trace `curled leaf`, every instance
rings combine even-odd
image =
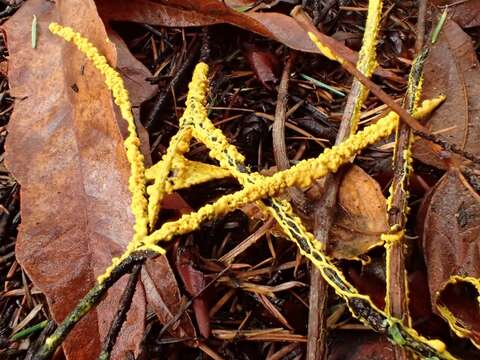
[[[349,259],[356,258],[367,252],[372,248],[383,243],[379,236],[388,230],[386,200],[377,182],[358,166],[352,166],[345,174],[340,185],[338,197],[338,206],[335,221],[330,231],[330,240],[331,246],[329,250],[332,257],[337,258]]]
[[[427,270],[432,306],[437,313],[447,320],[452,330],[459,336],[469,338],[476,346],[480,348],[480,305],[479,301],[480,289],[480,258],[479,254],[480,238],[479,234],[480,226],[480,197],[470,185],[458,170],[449,170],[436,185],[423,204],[421,213],[424,214],[422,242]]]

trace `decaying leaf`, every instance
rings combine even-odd
[[[432,190],[423,203],[421,212],[424,216],[422,241],[428,277],[432,306],[436,312],[447,320],[452,330],[460,336],[469,338],[476,346],[480,348],[480,305],[479,301],[480,289],[480,197],[470,185],[458,170],[449,170]]]
[[[278,73],[279,65],[277,57],[272,52],[262,49],[255,45],[250,43],[243,44],[245,56],[256,76],[263,86],[272,91],[272,85],[276,85],[278,81]]]
[[[328,346],[329,350],[327,358],[330,360],[369,360],[374,359],[391,360],[395,359],[394,346],[387,341],[386,339],[375,334],[369,334],[354,332],[336,331],[330,335],[331,341]]]
[[[431,2],[437,6],[448,6],[448,16],[454,21],[464,28],[474,27],[480,25],[480,1],[476,0],[461,1],[455,0],[432,0]]]
[[[22,186],[21,202],[22,224],[17,242],[16,257],[37,287],[45,293],[55,321],[61,321],[79,300],[95,283],[96,279],[111,262],[111,258],[120,254],[131,239],[133,220],[130,210],[130,194],[128,190],[129,165],[124,152],[123,137],[126,125],[120,117],[102,77],[79,51],[51,35],[47,28],[51,20],[72,26],[87,36],[107,57],[110,63],[117,67],[123,76],[135,108],[154,94],[155,88],[144,81],[149,72],[141,63],[135,60],[119,37],[106,30],[92,1],[69,0],[58,4],[37,0],[32,0],[25,4],[6,24],[10,57],[9,74],[11,93],[18,99],[9,126],[6,159],[9,167]],[[106,299],[77,326],[63,344],[68,359],[93,359],[98,355],[101,341],[106,335],[125,284],[126,277],[110,290]],[[123,359],[126,351],[136,352],[144,331],[145,297],[143,287],[138,284],[132,306],[113,353],[113,359]],[[165,310],[175,315],[180,306],[180,297],[177,283],[166,259],[158,258],[154,262],[163,263],[164,273],[149,276],[150,283],[169,284],[164,292],[154,287],[155,293],[148,289],[147,297],[156,311],[166,294],[170,301]],[[34,13],[38,20],[38,40],[36,50],[31,47],[31,20]]]
[[[273,12],[240,12],[228,6],[221,0],[204,0],[200,1],[190,0],[179,0],[159,2],[144,0],[124,1],[120,2],[113,0],[96,0],[99,12],[105,21],[129,21],[162,26],[192,26],[209,25],[221,23],[226,23],[240,27],[280,42],[293,49],[315,53],[319,52],[306,33],[294,19],[287,15]],[[347,47],[337,40],[325,35],[322,40],[330,47],[334,47],[339,54],[351,62],[356,63],[357,53]],[[376,71],[377,75],[397,81],[404,82],[401,78],[389,70],[378,67]]]
[[[428,126],[432,132],[440,132],[439,136],[451,144],[456,144],[463,150],[475,154],[480,154],[480,65],[470,37],[453,21],[449,20],[444,25],[437,43],[433,47],[425,66],[423,98],[432,98],[441,94],[446,95],[446,101],[433,115],[429,121]],[[440,168],[445,169],[447,165],[442,158],[432,152],[430,145],[424,140],[418,138],[413,147],[414,157],[427,164]]]
[[[17,242],[16,257],[33,281],[46,295],[55,320],[60,322],[79,300],[94,284],[96,278],[111,261],[111,257],[120,253],[132,236],[133,219],[128,210],[130,195],[127,188],[129,169],[124,152],[114,105],[100,75],[79,53],[50,34],[47,28],[50,21],[61,21],[83,31],[108,57],[112,63],[116,63],[116,50],[114,44],[105,42],[107,35],[92,1],[66,1],[62,7],[55,7],[53,3],[35,0],[25,4],[10,20],[6,26],[10,56],[9,76],[12,94],[18,99],[9,126],[9,137],[7,145],[7,164],[22,186],[21,203],[23,221]],[[120,282],[113,287],[105,301],[79,324],[63,344],[66,355],[71,359],[91,359],[97,357],[101,339],[106,335],[124,284]],[[132,306],[116,347],[116,357],[120,358],[125,350],[135,351],[143,333],[143,321],[145,313],[145,301],[142,286],[137,286]],[[36,50],[31,48],[30,22],[34,13],[38,19],[39,38]]]
[[[329,248],[330,254],[335,258],[355,258],[367,252],[372,248],[382,244],[380,235],[388,230],[386,200],[381,191],[379,184],[358,166],[352,166],[346,173],[340,185],[338,197],[338,206],[335,221],[330,232],[330,236],[331,248]]]
[[[210,326],[209,313],[206,301],[205,294],[200,294],[206,287],[207,283],[205,275],[194,267],[193,260],[194,255],[193,253],[193,249],[188,247],[178,246],[176,250],[176,254],[175,265],[187,292],[194,297],[192,306],[199,329],[200,333],[206,338],[208,338],[210,334]]]

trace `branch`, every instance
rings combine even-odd
[[[134,266],[143,264],[147,258],[157,254],[152,252],[140,251],[131,254],[116,267],[112,271],[107,279],[93,287],[79,302],[76,306],[62,322],[57,328],[54,333],[47,338],[44,343],[32,359],[35,360],[45,360],[50,358],[58,347],[76,324],[93,308],[102,300],[108,289],[112,286],[124,275],[132,271]]]
[[[127,285],[121,297],[119,306],[103,345],[102,350],[97,360],[110,360],[111,352],[116,341],[119,333],[125,321],[132,302],[139,276],[142,264],[135,264],[132,269]]]

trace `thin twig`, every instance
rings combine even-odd
[[[188,54],[186,59],[176,72],[174,76],[170,81],[168,85],[160,92],[146,120],[144,125],[146,129],[151,130],[158,126],[158,122],[160,114],[165,107],[170,98],[170,96],[172,93],[171,89],[176,89],[185,77],[188,72],[194,65],[198,57],[199,51],[201,46],[201,42],[193,40],[195,41],[187,53]]]
[[[159,333],[158,338],[161,338],[166,331],[174,324],[177,322],[184,313],[192,304],[195,299],[203,294],[205,290],[206,290],[212,285],[217,282],[219,278],[225,274],[231,267],[231,265],[228,265],[216,275],[214,279],[213,279],[203,288],[197,293],[193,296],[185,303],[183,304],[175,316],[170,319],[162,328]]]
[[[309,340],[307,348],[307,360],[322,359],[326,357],[326,342],[325,338],[327,330],[326,308],[327,304],[328,288],[326,281],[322,278],[318,269],[314,268],[311,272],[310,305],[309,320]],[[324,192],[315,204],[314,223],[314,235],[324,249],[328,249],[329,232],[333,224],[337,201],[338,192],[343,176],[342,171],[335,174],[328,174],[325,178],[323,184]],[[339,145],[357,131],[360,115],[360,110],[368,95],[368,91],[357,78],[354,78],[336,138],[335,144]],[[367,18],[362,48],[357,66],[359,71],[369,77],[373,72],[372,64],[376,58],[375,46],[381,17],[382,1],[372,3]]]
[[[277,100],[275,114],[275,118],[272,129],[272,137],[274,157],[278,170],[285,170],[290,168],[290,162],[288,158],[286,147],[285,136],[286,108],[287,108],[289,79],[291,70],[296,57],[296,52],[291,52],[284,67],[278,90]],[[309,203],[302,190],[298,188],[289,188],[287,192],[296,208],[304,214],[308,214],[308,207]]]
[[[400,122],[397,129],[393,162],[394,175],[392,182],[388,213],[388,222],[390,229],[403,230],[406,225],[406,212],[408,205],[408,187],[411,170],[410,168],[412,139],[411,130],[405,123]],[[405,242],[401,237],[398,241],[386,242],[386,312],[400,319],[407,325],[409,319],[407,274],[405,266]],[[423,73],[423,65],[428,54],[428,48],[419,53],[411,69],[411,85],[407,94],[405,105],[410,113],[414,112],[417,92]],[[425,0],[420,0],[419,5],[419,15],[417,23],[417,32],[416,49],[422,49],[425,30]],[[395,346],[394,350],[396,359],[411,359],[412,355],[403,348]]]
[[[427,0],[419,0],[418,3],[418,11],[416,31],[416,36],[415,49],[417,53],[419,53],[423,47],[424,43],[425,31],[425,22],[427,6]]]
[[[477,156],[469,152],[465,151],[460,148],[455,144],[451,144],[447,141],[443,140],[436,135],[432,134],[426,134],[420,131],[415,131],[414,129],[413,133],[418,136],[435,144],[439,145],[442,149],[447,151],[461,156],[466,159],[471,161],[476,164],[480,164],[480,157]]]
[[[100,302],[107,291],[112,286],[124,275],[132,271],[133,267],[138,264],[143,264],[147,258],[159,254],[143,251],[132,253],[132,254],[116,267],[115,267],[110,275],[105,281],[94,286],[79,302],[74,309],[63,321],[51,336],[49,336],[37,353],[33,356],[33,360],[45,360],[50,358],[58,347],[76,324],[94,307]]]
[[[102,350],[98,358],[100,360],[110,360],[111,352],[121,329],[125,321],[133,299],[141,268],[141,264],[134,265],[127,284],[123,293],[122,294],[117,312],[102,346]]]

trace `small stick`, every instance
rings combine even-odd
[[[329,48],[322,44],[324,47],[328,49],[333,56],[333,59],[337,60],[342,66],[348,72],[356,78],[393,111],[399,115],[400,119],[408,124],[412,128],[423,133],[430,134],[430,131],[418,122],[415,118],[399,105],[377,85],[361,73],[352,63],[347,60],[342,58],[334,48]],[[302,10],[301,6],[297,6],[292,10],[291,14],[294,18],[307,32],[315,37],[317,41],[321,38],[321,34],[316,28],[306,13]]]
[[[171,89],[176,89],[179,85],[186,74],[193,66],[198,57],[199,52],[201,45],[201,41],[200,43],[197,39],[188,51],[187,59],[183,63],[178,69],[173,77],[165,88],[165,89],[160,92],[146,120],[144,125],[146,129],[151,130],[158,126],[159,115],[164,109],[168,102],[172,93]]]
[[[185,303],[183,305],[179,310],[177,314],[168,321],[162,328],[159,333],[158,338],[161,338],[166,331],[174,324],[177,322],[184,313],[192,304],[195,299],[203,294],[203,292],[209,288],[212,285],[231,268],[231,265],[228,265],[216,275],[214,279],[213,279],[207,284],[198,293],[193,296]]]
[[[116,267],[115,267],[110,275],[105,281],[94,286],[79,302],[75,308],[62,322],[57,328],[53,334],[49,336],[38,351],[31,360],[43,360],[50,359],[57,348],[75,325],[82,318],[96,305],[101,301],[109,288],[115,284],[117,280],[127,273],[131,271],[136,264],[143,264],[145,260],[153,255],[158,255],[157,253],[142,251],[138,251],[130,255]]]
[[[297,54],[293,51],[288,57],[287,61],[284,67],[278,90],[277,100],[275,113],[275,117],[272,129],[272,137],[274,157],[278,170],[285,170],[290,168],[290,164],[287,153],[285,139],[285,133],[286,111],[288,96],[289,76]],[[287,191],[293,203],[302,213],[307,214],[308,212],[308,201],[301,189],[297,188],[289,188]]]
[[[388,223],[391,231],[404,231],[407,219],[406,214],[408,206],[408,195],[409,178],[411,174],[411,149],[413,138],[411,129],[404,122],[399,122],[396,133],[393,163],[394,174],[392,182],[388,204]],[[405,265],[405,242],[402,235],[397,241],[385,241],[386,259],[386,312],[391,315],[402,320],[404,324],[408,325],[410,317],[408,303],[408,280]],[[421,81],[423,74],[423,67],[428,54],[428,48],[419,52],[412,66],[410,75],[409,84],[405,105],[410,113],[414,112],[418,89],[421,90]],[[417,32],[418,36],[415,45],[415,49],[422,49],[423,45],[425,29],[425,16],[426,0],[419,0],[419,12],[417,24]],[[412,355],[403,348],[394,347],[395,359],[412,359]]]
[[[125,321],[133,299],[142,264],[135,264],[132,269],[128,282],[124,291],[122,294],[117,312],[102,346],[102,350],[97,360],[109,360],[111,356],[111,352],[121,329]]]

